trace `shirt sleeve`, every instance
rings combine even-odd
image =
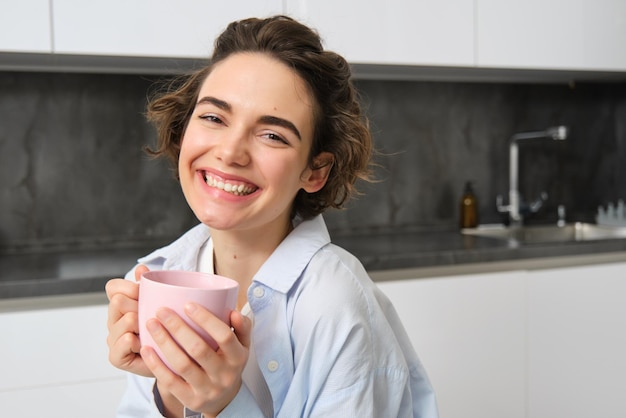
[[[238,393],[234,399],[230,403],[218,416],[218,418],[238,418],[242,417],[251,418],[266,418],[258,405],[253,395],[249,389],[245,384],[242,384]]]
[[[142,377],[131,373],[127,373],[127,387],[117,411],[116,418],[163,418],[156,404],[153,394],[153,387],[156,380],[152,378]]]

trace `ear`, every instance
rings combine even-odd
[[[318,191],[325,185],[334,162],[334,155],[329,152],[323,152],[314,157],[311,168],[310,166],[303,174],[302,180],[303,182],[303,189],[310,194]]]

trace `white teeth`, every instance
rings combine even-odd
[[[239,184],[233,184],[225,182],[221,180],[218,181],[211,176],[207,173],[205,176],[205,180],[208,185],[219,189],[235,195],[246,195],[254,192],[257,188],[247,186],[243,183]]]

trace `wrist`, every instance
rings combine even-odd
[[[176,418],[180,417],[180,411],[184,408],[182,404],[178,400],[178,399],[168,392],[160,389],[157,380],[153,387],[153,392],[155,403],[160,413],[163,417],[172,418]]]

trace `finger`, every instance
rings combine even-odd
[[[112,296],[119,293],[123,294],[132,299],[138,300],[138,288],[137,284],[127,280],[119,278],[115,278],[108,281],[105,286],[105,290],[108,298],[110,301]]]
[[[136,314],[138,310],[138,299],[127,296],[127,293],[118,292],[111,294],[108,309],[108,314],[107,325],[109,329],[125,315],[129,313],[133,313]],[[133,286],[137,287],[137,285],[129,282]],[[129,289],[130,294],[135,292]]]
[[[116,324],[109,328],[109,332],[106,339],[107,344],[111,349],[115,346],[124,338],[127,343],[129,347],[121,351],[131,351],[131,346],[136,346],[135,342],[128,337],[126,337],[126,334],[132,335],[138,338],[137,334],[133,331],[129,331],[123,324]],[[135,349],[134,352],[138,352],[138,349]]]
[[[107,326],[110,338],[115,339],[126,333],[132,333],[138,336],[139,330],[138,315],[136,311],[125,313],[115,320],[113,317],[119,315],[119,311],[114,311],[109,313],[109,318],[107,321]]]
[[[133,333],[124,333],[116,340],[110,337],[106,340],[109,346],[109,361],[116,367],[137,374],[144,376],[152,376],[151,372],[148,368],[139,354],[141,346],[138,336]]]
[[[152,347],[144,346],[140,348],[139,354],[147,368],[157,380],[164,383],[169,387],[177,383],[184,383],[184,380],[170,370]]]
[[[109,332],[107,338],[107,345],[109,346],[111,362],[118,367],[124,362],[118,359],[125,358],[130,353],[135,354],[139,352],[140,345],[140,340],[138,336],[137,314],[133,313],[128,313],[115,323],[109,326]]]
[[[140,350],[140,354],[146,365],[155,376],[159,382],[163,383],[171,390],[173,384],[185,382],[185,380],[171,369],[158,354],[153,347],[143,346]]]
[[[247,346],[244,345],[239,339],[239,335],[231,330],[231,326],[225,323],[207,309],[195,303],[188,303],[185,307],[185,311],[189,318],[208,333],[218,345],[218,352],[231,364],[236,364],[241,362],[242,358],[247,359],[247,349],[250,339],[250,327],[246,327],[245,322],[242,315],[231,315],[235,320],[235,324]],[[212,360],[212,356],[207,356],[208,361]]]
[[[128,280],[116,278],[108,281],[105,286],[107,296],[110,302],[109,305],[108,325],[109,327],[120,319],[125,314],[129,312],[137,312],[138,308],[139,287],[137,283],[134,283]],[[146,271],[148,271],[147,267],[143,265],[139,265],[135,270],[136,280]]]
[[[173,311],[166,308],[162,308],[157,311],[157,319],[152,318],[146,324],[149,331],[162,353],[164,357],[174,372],[181,376],[187,381],[199,379],[203,373],[197,362],[191,356],[187,351],[189,347],[198,352],[212,351],[201,337]]]
[[[141,280],[141,276],[145,273],[149,271],[148,267],[142,264],[139,264],[135,269],[135,281],[138,282]]]
[[[184,398],[184,396],[179,397],[173,394],[189,394],[193,391],[190,385],[182,378],[171,370],[162,360],[153,348],[145,346],[141,348],[140,354],[148,369],[156,379],[162,397],[168,393],[176,397],[176,399]]]

